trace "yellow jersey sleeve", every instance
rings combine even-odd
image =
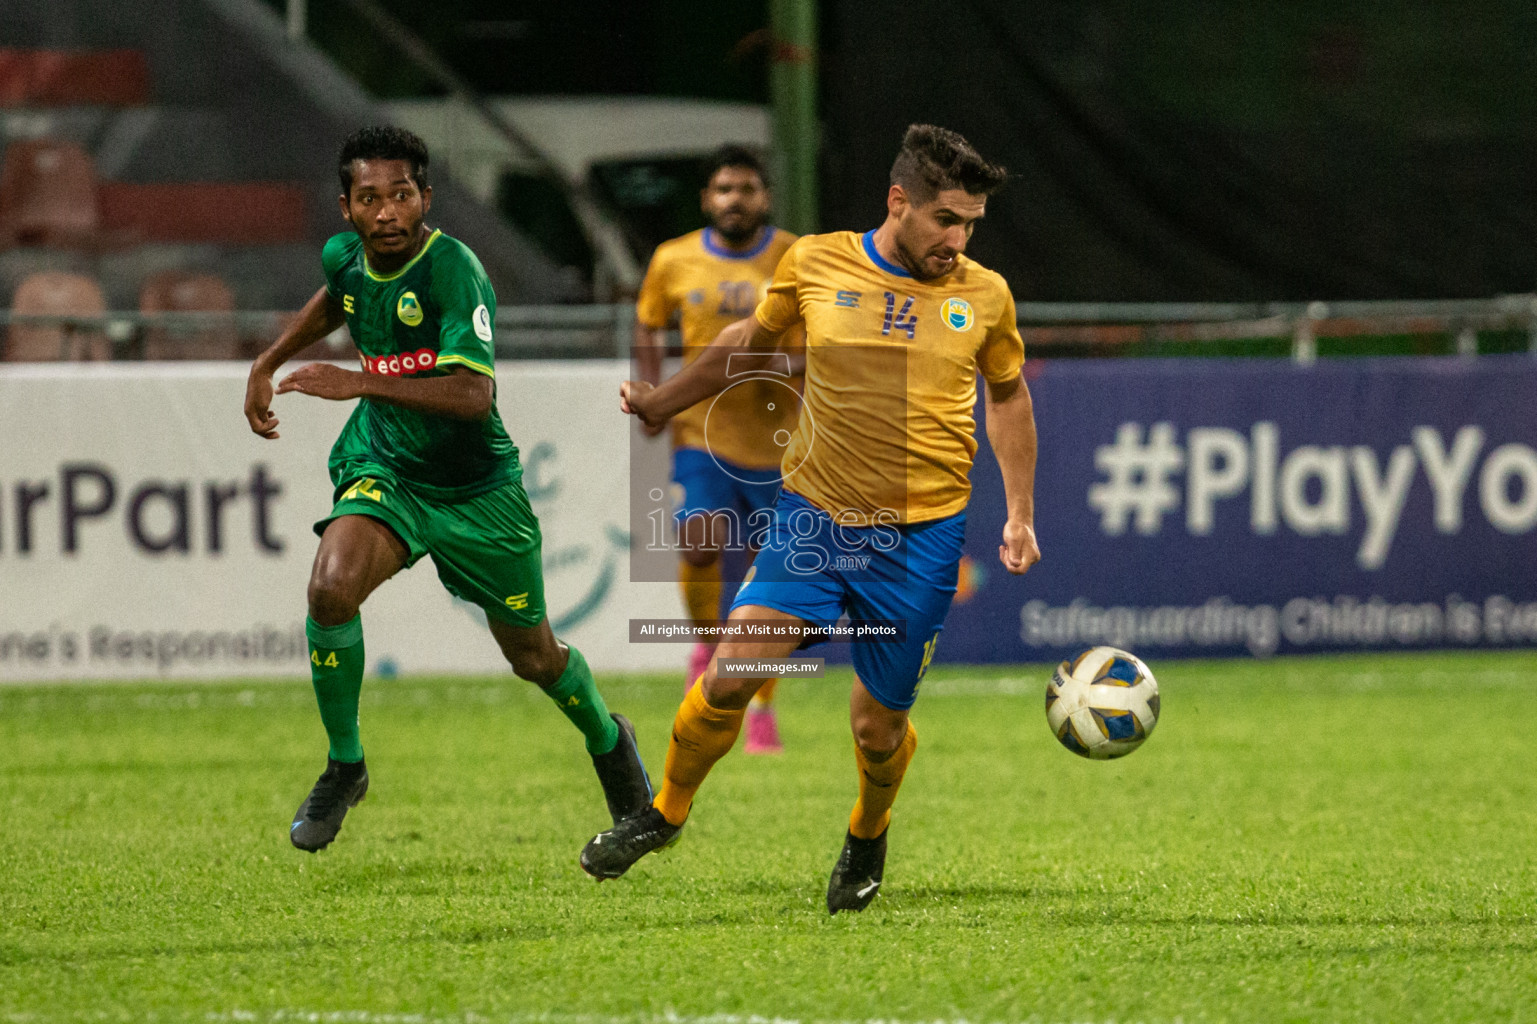
[[[656,329],[665,328],[678,307],[669,294],[669,273],[672,262],[669,257],[668,247],[664,245],[658,248],[652,257],[636,300],[636,317],[641,326]]]
[[[755,317],[759,325],[773,334],[782,333],[802,320],[799,293],[799,256],[802,249],[802,240],[797,240],[781,257],[764,297],[756,309]]]
[[[978,352],[977,361],[979,369],[984,379],[991,383],[1002,383],[1019,375],[1024,359],[1024,345],[1018,328],[1015,302],[1005,282],[1000,281],[1000,287],[1003,293],[1002,311],[998,319],[989,326],[985,340]]]

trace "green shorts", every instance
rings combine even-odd
[[[541,557],[541,532],[520,479],[472,498],[451,502],[428,499],[389,475],[374,475],[345,483],[339,490],[331,514],[314,525],[318,536],[338,517],[357,514],[368,516],[388,525],[408,547],[407,569],[426,554],[431,554],[442,584],[450,593],[483,609],[490,620],[526,627],[537,626],[546,616]]]

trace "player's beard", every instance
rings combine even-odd
[[[729,226],[723,223],[721,218],[715,218],[713,225],[715,231],[730,245],[734,247],[740,246],[752,239],[763,225],[763,220],[744,217],[736,221],[736,226]]]
[[[932,280],[942,277],[954,268],[954,262],[945,270],[937,274],[931,273],[926,269],[926,257],[914,253],[898,234],[894,239],[902,265],[918,280]]]

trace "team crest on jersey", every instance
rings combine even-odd
[[[408,291],[400,296],[397,305],[397,314],[400,320],[409,326],[417,326],[423,322],[424,313],[414,292]]]
[[[974,322],[974,314],[973,309],[969,302],[960,298],[948,298],[942,308],[942,318],[947,326],[951,329],[960,332],[965,332],[970,330]]]

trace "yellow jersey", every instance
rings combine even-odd
[[[758,246],[739,254],[720,245],[716,232],[709,227],[662,243],[654,253],[637,298],[637,320],[646,327],[661,329],[677,318],[682,339],[684,366],[694,361],[725,327],[752,314],[763,296],[778,262],[797,236],[768,225]],[[703,401],[671,419],[673,446],[705,449],[716,457],[745,468],[764,469],[779,467],[785,446],[773,440],[795,430],[799,404],[789,379],[779,382],[770,374],[751,376],[714,399]]]
[[[764,329],[778,333],[804,322],[806,337],[806,375],[801,417],[782,458],[784,486],[851,526],[872,522],[919,523],[962,512],[970,497],[969,473],[976,449],[974,412],[977,374],[997,384],[1018,376],[1025,358],[1013,299],[1004,278],[961,255],[949,273],[935,280],[918,280],[877,253],[872,232],[805,235],[787,251],[755,316]]]

